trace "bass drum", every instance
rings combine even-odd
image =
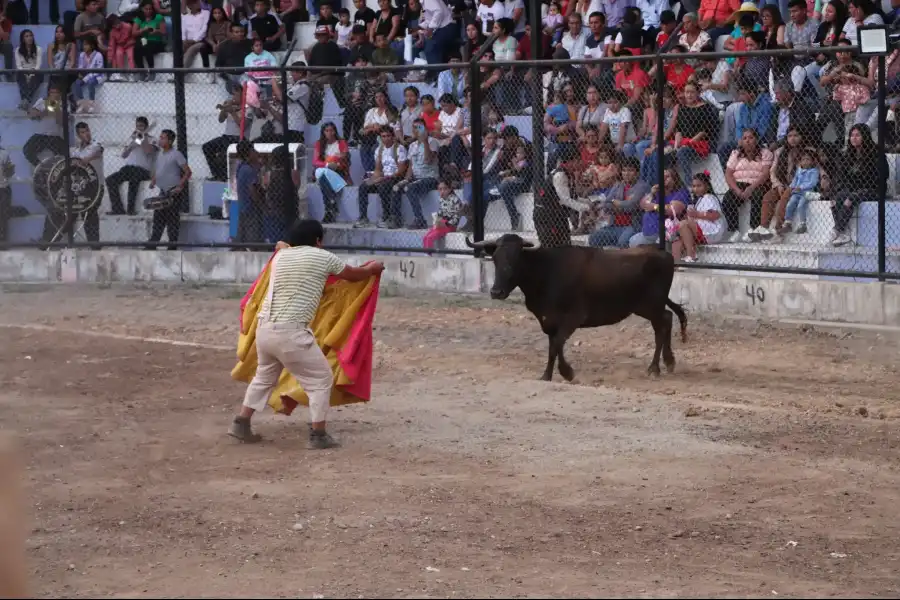
[[[53,199],[55,195],[54,190],[55,186],[51,186],[51,173],[55,170],[59,170],[58,163],[64,166],[65,158],[60,156],[53,156],[41,160],[33,172],[33,189],[35,196],[48,212],[59,210],[54,204]]]

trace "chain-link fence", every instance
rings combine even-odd
[[[288,57],[264,69],[169,69],[128,71],[34,72],[50,86],[20,86],[22,103],[0,132],[8,158],[3,173],[13,192],[0,220],[6,245],[55,244],[270,247],[296,217],[318,218],[327,226],[326,244],[334,248],[470,253],[465,237],[478,241],[511,232],[546,245],[567,243],[609,248],[663,243],[686,266],[749,270],[878,275],[900,273],[900,204],[894,203],[900,139],[896,126],[898,51],[883,57],[863,57],[851,46],[755,52],[753,34],[744,41],[748,52],[728,53],[673,44],[666,54],[637,55],[615,43],[598,58],[571,60],[563,39],[549,60],[501,60],[528,47],[499,28],[462,63],[397,65],[386,56],[358,57],[345,67],[307,66]]]

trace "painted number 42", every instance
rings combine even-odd
[[[411,261],[401,261],[399,269],[402,274],[404,278],[408,278],[410,279],[415,278],[415,262]]]

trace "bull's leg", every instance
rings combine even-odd
[[[554,334],[548,334],[548,361],[544,373],[540,379],[544,381],[551,381],[557,354],[554,342]]]
[[[671,373],[674,371],[676,363],[671,344],[673,325],[673,316],[671,312],[666,309],[663,314],[665,324],[664,343],[662,351],[662,356],[668,372]]]
[[[655,339],[655,349],[652,361],[648,368],[648,374],[652,375],[659,376],[661,372],[659,363],[662,350],[664,346],[665,334],[666,329],[665,320],[661,314],[654,317],[651,322],[654,329]]]
[[[558,369],[561,376],[567,381],[571,382],[575,376],[574,371],[570,364],[566,360],[564,356],[563,348],[561,345],[558,355]]]

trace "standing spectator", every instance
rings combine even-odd
[[[230,38],[219,43],[216,53],[216,68],[235,67],[243,67],[245,59],[252,49],[252,41],[246,38],[246,29],[238,23],[231,23],[230,28]],[[237,73],[220,73],[226,84],[226,88],[230,93],[235,89],[240,89],[242,75]],[[313,56],[311,53],[310,64],[312,64]]]
[[[444,62],[446,56],[458,37],[458,27],[453,19],[451,10],[443,0],[424,0],[422,7],[422,15],[420,19],[420,26],[424,31],[426,38],[424,52],[428,63],[434,64]]]
[[[458,197],[453,191],[450,183],[442,180],[437,187],[440,198],[439,209],[433,227],[423,236],[423,248],[433,248],[437,241],[444,238],[449,233],[456,231],[465,210],[465,207]]]
[[[323,223],[333,223],[338,213],[338,203],[342,190],[353,182],[350,177],[350,154],[347,142],[339,137],[336,126],[332,122],[327,122],[322,125],[319,139],[315,142],[313,156],[314,176],[321,190],[324,206],[324,212]]]
[[[864,124],[856,124],[850,129],[847,148],[839,158],[835,187],[828,197],[834,221],[834,230],[832,236],[832,245],[837,246],[846,245],[852,241],[848,232],[849,225],[854,211],[860,203],[868,201],[875,202],[878,198],[878,182],[883,173],[888,173],[888,165],[884,155],[878,153],[868,126]]]
[[[491,34],[495,22],[506,16],[505,4],[499,0],[479,0],[479,3],[475,19],[483,35],[487,36]]]
[[[262,239],[267,243],[274,244],[284,239],[290,225],[300,217],[306,218],[306,210],[301,216],[299,209],[298,187],[300,183],[300,174],[298,170],[291,168],[287,174],[284,166],[289,163],[293,166],[292,158],[286,145],[279,145],[272,151],[269,167],[264,176],[264,198],[262,214]]]
[[[174,132],[168,129],[164,129],[159,138],[159,152],[156,159],[155,168],[150,183],[150,189],[158,187],[162,194],[175,198],[172,205],[167,208],[154,210],[151,235],[149,241],[153,243],[160,241],[164,231],[167,232],[170,250],[177,249],[174,244],[178,241],[180,225],[180,212],[187,210],[187,198],[185,188],[190,178],[192,173],[183,154],[174,147],[176,136]]]
[[[135,49],[135,40],[132,34],[132,24],[124,21],[117,15],[110,15],[107,20],[109,34],[108,61],[112,67],[123,70],[136,68],[134,55]],[[116,72],[111,75],[110,81],[131,81],[131,77],[123,72]]]
[[[85,4],[85,11],[79,14],[75,20],[73,28],[73,34],[78,46],[79,53],[83,49],[82,46],[85,39],[89,36],[95,38],[98,42],[102,41],[104,28],[106,23],[104,15],[100,11],[100,4],[99,0],[88,0]]]
[[[73,84],[73,94],[77,102],[76,113],[86,112],[90,113],[94,112],[94,105],[96,90],[104,81],[105,77],[102,73],[94,72],[80,71]],[[102,54],[96,47],[96,40],[92,37],[83,38],[83,51],[79,54],[78,69],[102,69],[104,65],[104,59]]]
[[[420,229],[428,227],[422,210],[422,204],[428,193],[435,189],[438,184],[439,169],[438,156],[438,142],[428,134],[424,121],[420,118],[416,118],[413,124],[414,140],[410,143],[407,152],[410,167],[407,171],[401,189],[405,190],[414,214],[414,221],[413,228]]]
[[[29,29],[24,29],[20,34],[20,44],[16,51],[15,60],[17,73],[16,78],[21,100],[19,108],[24,111],[34,103],[34,96],[43,81],[43,75],[35,72],[42,67],[42,58],[43,52],[41,48],[35,44],[34,33]]]
[[[624,18],[626,10],[632,4],[627,0],[599,0],[599,7],[593,10],[598,10],[606,16],[609,33],[613,38],[618,33],[618,29]]]
[[[308,81],[308,72],[303,68],[307,66],[305,62],[295,61],[291,66],[289,86],[287,90],[288,102],[288,129],[287,138],[290,143],[305,143],[305,131],[308,124],[307,110],[309,106],[310,88]]]
[[[256,0],[255,5],[255,13],[249,20],[249,25],[250,37],[254,40],[258,39],[262,41],[264,49],[269,52],[281,51],[282,43],[281,37],[285,32],[285,27],[276,15],[269,12],[270,8],[269,0]]]
[[[151,0],[143,0],[141,7],[142,14],[133,21],[133,35],[136,40],[136,45],[135,49],[136,59],[140,66],[150,69],[155,69],[154,55],[165,51],[167,30],[163,15],[156,13]],[[151,73],[142,77],[144,81],[155,81],[155,73]]]
[[[767,190],[773,158],[771,152],[759,144],[759,137],[753,129],[747,129],[743,133],[739,147],[733,151],[726,165],[725,178],[729,188],[723,199],[723,211],[727,221],[731,242],[755,242],[773,237],[774,233],[761,225],[762,200]],[[740,205],[745,202],[750,203],[750,229],[742,239],[739,230],[739,217]]]
[[[379,131],[381,142],[374,156],[375,164],[372,176],[363,181],[359,187],[358,193],[359,211],[360,217],[354,227],[365,227],[369,226],[368,213],[368,195],[373,192],[380,196],[382,207],[382,217],[378,223],[378,228],[398,228],[402,227],[401,196],[398,185],[405,176],[408,165],[406,149],[396,141],[393,128],[389,125],[382,125]]]
[[[187,4],[188,12],[182,15],[182,36],[184,52],[183,65],[190,68],[196,55],[200,52],[203,68],[209,68],[209,54],[211,50],[206,41],[210,19],[210,12],[201,8],[200,0],[188,0]]]
[[[264,241],[263,236],[263,207],[264,201],[260,176],[261,166],[261,159],[250,140],[243,139],[238,142],[237,147],[238,163],[235,176],[238,208],[238,224],[237,243],[255,243]]]
[[[135,119],[135,130],[121,155],[126,165],[106,178],[106,187],[109,194],[111,210],[109,214],[118,215],[127,213],[122,204],[120,187],[124,183],[128,184],[127,214],[131,215],[136,214],[136,204],[140,182],[151,180],[151,172],[158,145],[147,130],[149,125],[147,117],[140,116]]]

